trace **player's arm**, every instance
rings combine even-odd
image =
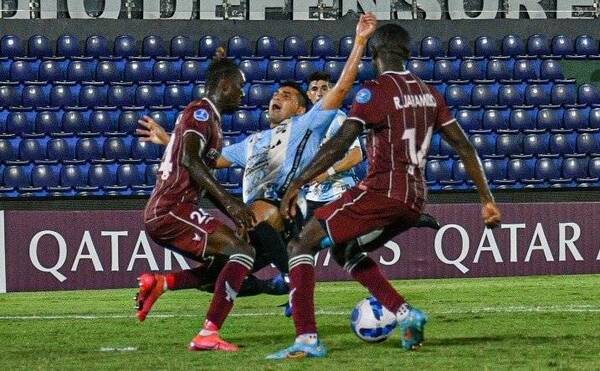
[[[317,176],[313,181],[315,183],[320,183],[336,173],[347,171],[351,169],[362,161],[362,152],[360,147],[352,147],[341,160],[337,162],[329,168],[324,172]]]
[[[282,200],[280,211],[285,218],[295,217],[295,205],[299,189],[320,174],[324,172],[343,157],[350,145],[353,143],[363,130],[363,123],[350,119],[345,121],[341,128],[336,133],[332,138],[323,144],[313,160],[307,168],[294,180],[290,184]]]
[[[372,12],[368,12],[361,16],[356,27],[356,34],[352,50],[341,74],[336,84],[322,99],[322,109],[325,110],[337,109],[341,106],[345,97],[349,93],[356,78],[358,70],[358,66],[362,58],[367,47],[367,43],[369,38],[374,32],[376,28],[377,20],[375,16]]]
[[[237,225],[246,229],[251,229],[254,224],[254,219],[253,215],[243,202],[231,196],[212,175],[209,169],[202,159],[206,144],[202,137],[196,133],[188,132],[183,136],[184,145],[182,159],[182,164],[188,171],[191,177],[197,185],[203,188],[209,193],[213,200],[221,204],[223,210],[225,210]]]
[[[452,147],[457,152],[464,164],[467,172],[477,187],[481,202],[483,206],[482,216],[486,225],[492,228],[500,224],[501,214],[496,206],[494,198],[490,191],[482,164],[473,145],[468,139],[459,124],[454,120],[439,128],[443,137]]]

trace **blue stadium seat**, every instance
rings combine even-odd
[[[117,82],[123,80],[123,75],[124,71],[113,61],[101,61],[96,65],[95,78],[96,81],[109,82]]]
[[[290,80],[294,79],[294,75],[296,63],[295,60],[274,60],[269,62],[267,69],[267,74],[266,78],[269,80],[280,81]]]
[[[259,116],[252,111],[244,110],[236,110],[232,115],[232,122],[231,126],[233,131],[239,132],[243,132],[247,133],[256,131],[260,128],[258,127],[259,121]]]
[[[73,160],[75,157],[75,152],[74,148],[68,140],[64,138],[51,138],[47,144],[47,158],[51,160],[62,161],[69,160]]]
[[[16,60],[11,64],[10,69],[10,81],[33,81],[38,79],[38,70],[39,66],[37,62],[28,61],[22,60]]]
[[[478,130],[481,129],[481,115],[479,111],[467,109],[459,109],[455,115],[456,118],[463,130],[467,132],[474,130]]]
[[[407,64],[407,69],[419,77],[424,80],[432,80],[433,78],[434,65],[432,61],[426,60],[410,59]]]
[[[307,81],[311,74],[319,70],[315,64],[313,60],[299,60],[295,67],[295,80],[300,80]]]
[[[338,50],[338,55],[342,57],[347,57],[349,56],[354,45],[354,38],[351,36],[345,36],[340,39]]]
[[[155,63],[154,64],[152,72],[152,79],[155,81],[159,81],[163,82],[179,80],[179,70],[177,66],[176,62],[170,61],[166,61],[162,60]]]
[[[370,61],[366,61],[364,60],[359,63],[358,70],[358,75],[357,79],[362,82],[368,80],[375,79],[376,75],[376,70],[374,64]]]
[[[6,132],[9,134],[13,134],[20,135],[24,134],[33,133],[35,129],[34,127],[34,123],[31,116],[32,112],[11,110],[8,114],[6,118]]]
[[[552,86],[548,84],[532,84],[527,86],[525,93],[525,103],[528,105],[546,105],[551,103],[551,92]]]
[[[27,166],[23,166],[13,165],[4,167],[3,177],[4,181],[4,187],[13,188],[22,188],[31,186],[30,172],[30,168]]]
[[[137,56],[140,54],[137,48],[136,41],[134,37],[129,35],[122,35],[116,37],[114,41],[113,51],[113,55],[119,57],[130,57]]]
[[[284,41],[283,50],[283,54],[286,56],[295,57],[304,56],[308,55],[305,42],[301,37],[297,36],[288,36]]]
[[[545,133],[533,133],[531,134],[526,134],[523,141],[523,150],[524,154],[533,155],[544,154],[548,153],[549,149],[549,142],[550,138],[549,134]]]
[[[513,78],[517,80],[525,80],[536,79],[540,76],[538,75],[539,69],[537,62],[533,60],[524,59],[520,59],[515,62],[513,74]]]
[[[87,161],[101,159],[103,152],[101,144],[97,138],[80,138],[77,142],[75,148],[75,156],[77,160],[83,160]]]
[[[514,35],[508,35],[503,38],[502,43],[502,55],[514,57],[515,56],[526,55],[525,48],[525,44],[522,39],[518,36]]]
[[[568,129],[572,129],[576,130],[580,129],[584,129],[588,127],[589,119],[589,111],[586,109],[573,108],[569,108],[565,110],[563,117],[563,128]]]
[[[79,97],[79,106],[84,107],[91,107],[106,106],[107,102],[107,89],[105,86],[89,85],[83,85],[80,90]]]
[[[54,107],[67,107],[76,106],[78,101],[77,96],[73,95],[72,86],[66,85],[53,85],[50,91],[49,100],[50,98],[50,105]]]
[[[167,56],[168,54],[164,41],[160,36],[153,35],[149,35],[144,38],[142,44],[142,55],[149,57],[154,57],[152,58],[163,56]]]
[[[511,159],[507,165],[507,178],[512,179],[517,181],[528,180],[535,178],[535,165],[536,161],[533,159]]]
[[[49,105],[49,101],[50,85],[39,85],[26,85],[23,90],[22,95],[22,105],[26,107],[46,107]]]
[[[119,137],[108,137],[104,143],[103,154],[104,152],[104,158],[108,160],[121,160],[129,158],[129,148],[123,138]]]
[[[454,84],[447,87],[445,96],[447,104],[450,106],[465,106],[470,104],[470,86]]]
[[[592,128],[596,129],[600,129],[600,108],[594,108],[590,111],[589,118],[589,127]]]
[[[502,59],[491,59],[487,65],[487,78],[493,80],[506,80],[512,78],[512,71],[509,65],[509,61]]]
[[[181,69],[181,80],[184,81],[194,82],[197,81],[205,81],[206,72],[209,66],[210,61],[206,60],[189,60],[182,63]]]
[[[479,36],[475,41],[475,55],[481,57],[489,57],[501,55],[497,43],[495,39],[485,36]]]
[[[259,122],[259,129],[262,130],[266,130],[270,128],[270,123],[269,119],[268,110],[264,110],[260,115]]]
[[[0,106],[8,107],[21,105],[21,87],[17,86],[9,85],[0,86]]]
[[[516,134],[501,134],[497,136],[496,141],[496,146],[495,153],[499,155],[509,156],[514,155],[519,155],[523,153],[523,136],[518,133]]]
[[[32,168],[31,177],[32,186],[35,187],[47,188],[50,187],[55,187],[59,186],[59,166],[43,165],[36,165]]]
[[[570,179],[584,178],[588,177],[588,158],[582,157],[584,158],[567,158],[563,160],[562,167],[562,177],[567,179],[572,178]]]
[[[162,126],[168,131],[172,131],[174,128],[175,122],[179,112],[178,108],[172,109],[169,107],[156,107],[154,111],[150,112],[149,115],[152,118]]]
[[[245,37],[241,36],[234,36],[229,39],[227,52],[229,57],[230,56],[238,58],[252,56],[253,54],[253,50],[249,40]]]
[[[434,79],[437,80],[447,81],[450,80],[457,80],[459,76],[460,68],[460,60],[449,60],[443,59],[435,61],[434,70]]]
[[[28,56],[31,57],[41,58],[46,57],[50,57],[54,55],[50,41],[46,36],[40,35],[34,35],[29,38],[28,43]]]
[[[269,85],[259,84],[253,84],[250,88],[248,96],[248,104],[258,106],[264,106],[268,105],[273,93],[273,86]]]
[[[452,178],[452,161],[442,160],[429,160],[426,164],[426,179],[429,181],[437,182],[449,180]]]
[[[492,106],[497,105],[498,101],[498,96],[495,85],[485,84],[480,84],[474,86],[472,90],[471,97],[471,104],[475,106]]]
[[[598,41],[591,36],[587,35],[582,35],[576,38],[575,45],[576,54],[586,56],[594,55],[598,55],[599,51],[599,45]]]
[[[92,60],[74,60],[69,63],[67,70],[67,80],[70,81],[80,82],[85,81],[93,81],[96,69],[96,63]]]
[[[78,57],[83,55],[79,44],[79,40],[76,36],[72,35],[62,35],[57,39],[56,48],[56,52],[57,56],[69,58],[74,57]]]
[[[124,81],[139,82],[147,82],[152,80],[153,74],[153,62],[150,60],[130,60],[125,64],[124,75]]]
[[[552,89],[552,104],[560,104],[558,105],[567,104],[575,104],[577,100],[577,96],[576,87],[574,84],[556,84]]]
[[[540,78],[548,80],[556,80],[563,79],[564,77],[561,64],[555,60],[550,59],[542,61],[540,69]]]
[[[80,111],[72,110],[64,112],[61,122],[63,131],[69,133],[74,133],[89,132],[89,115],[84,111]]]
[[[224,186],[228,184],[228,170],[227,168],[223,168],[221,169],[217,169],[215,172],[215,177],[220,184],[224,185]]]
[[[562,126],[563,111],[561,109],[543,108],[538,111],[537,120],[537,128],[540,129],[551,130],[556,129],[560,129]]]
[[[158,162],[154,164],[147,164],[144,172],[145,174],[145,184],[154,186],[156,182],[156,176],[159,166]]]
[[[185,36],[176,36],[171,39],[170,46],[170,55],[173,57],[177,57],[182,58],[194,56],[194,46],[193,42],[189,37]]]
[[[495,136],[491,134],[474,134],[470,136],[470,140],[480,156],[491,155],[495,153]]]
[[[457,155],[453,148],[443,139],[440,140],[439,153],[441,156],[445,156],[456,157]]]
[[[600,154],[600,135],[597,133],[582,133],[578,135],[576,143],[577,153],[586,154]]]
[[[21,140],[19,144],[19,159],[23,161],[27,161],[31,162],[35,161],[42,160],[46,157],[46,148],[45,143],[43,143],[38,139],[26,138]]]
[[[495,131],[500,130],[504,130],[509,128],[508,119],[508,111],[502,111],[493,109],[489,109],[484,112],[482,120],[482,124],[483,128]]]
[[[324,72],[328,73],[331,77],[331,82],[336,82],[339,78],[344,67],[345,62],[341,61],[331,60],[332,61],[327,61],[324,66]]]
[[[173,106],[177,107],[181,106],[185,106],[190,103],[191,99],[191,90],[184,89],[184,86],[177,84],[168,85],[165,90],[164,100],[164,104],[168,106]]]
[[[25,53],[21,39],[17,36],[13,35],[4,35],[0,41],[0,56],[5,57],[11,58],[18,57],[24,57]]]
[[[264,80],[266,76],[266,66],[267,68],[266,62],[258,60],[249,59],[245,60],[242,60],[239,65],[240,70],[243,72],[247,82]]]
[[[553,179],[557,179],[561,178],[561,171],[562,159],[552,158],[539,158],[536,164],[535,173],[535,177],[539,179],[549,180]]]
[[[552,135],[550,139],[550,153],[564,155],[568,154],[572,154],[576,152],[576,133],[564,134],[561,133]]]
[[[0,58],[0,81],[9,81],[10,79],[10,69],[12,62],[12,60],[5,58]]]
[[[545,35],[540,34],[536,34],[529,37],[527,43],[527,55],[538,56],[549,55],[551,54],[550,43],[548,39]]]
[[[91,112],[89,120],[90,131],[96,133],[112,133],[116,132],[118,128],[117,119],[117,112],[107,108],[105,109],[98,109]]]
[[[473,52],[470,46],[468,41],[464,38],[460,36],[457,36],[450,39],[448,43],[448,51],[447,55],[451,57],[463,58],[464,57],[472,56]]]
[[[53,111],[42,111],[37,113],[35,120],[35,133],[43,133],[47,135],[54,133],[60,132],[61,128],[60,122],[58,118],[57,112]]]
[[[600,178],[600,157],[595,157],[590,159],[588,167],[588,172],[590,177],[596,178]]]
[[[498,104],[503,105],[510,106],[523,105],[524,101],[524,86],[517,84],[506,84],[499,88],[498,95]]]
[[[213,36],[209,35],[201,38],[199,42],[199,51],[198,55],[202,57],[212,58],[215,54],[216,49],[220,46],[220,38]]]
[[[127,110],[122,110],[119,115],[118,122],[118,131],[124,133],[133,134],[139,126],[137,121],[143,117],[144,111],[140,109],[136,110],[129,109]]]
[[[148,142],[140,141],[135,139],[132,141],[131,158],[135,159],[139,159],[147,161],[150,160],[159,160],[159,151],[157,145]]]
[[[443,44],[439,38],[430,36],[424,38],[421,42],[420,55],[424,57],[434,58],[436,57],[443,56],[444,54]]]
[[[64,68],[64,63],[60,63],[52,60],[48,60],[41,63],[39,71],[39,80],[42,81],[54,82],[55,81],[64,81],[66,78],[66,68]]]
[[[85,53],[86,56],[98,58],[99,57],[105,57],[111,55],[108,44],[108,40],[103,36],[95,35],[87,38],[86,42]]]
[[[460,72],[459,77],[463,80],[482,80],[486,78],[485,64],[486,62],[482,60],[464,60],[460,66]]]
[[[196,100],[201,99],[206,96],[206,89],[205,84],[196,84],[193,86],[192,93],[192,100]]]
[[[313,38],[311,46],[311,55],[321,57],[321,58],[335,56],[337,53],[335,44],[331,38],[324,35],[320,35]]]
[[[256,50],[256,56],[267,57],[279,56],[282,54],[278,40],[274,37],[268,36],[264,36],[257,39]]]
[[[163,97],[163,93],[160,86],[150,85],[139,85],[136,90],[135,97],[135,101],[136,105],[141,106],[158,106],[162,104]]]
[[[132,164],[123,164],[118,167],[116,175],[116,185],[130,187],[143,185],[145,183],[143,175],[141,171],[140,165]]]
[[[578,104],[595,105],[600,104],[600,89],[596,85],[590,84],[581,84],[578,89]]]
[[[92,187],[103,187],[112,186],[116,184],[116,175],[112,167],[108,165],[104,164],[94,164],[90,166],[88,174],[88,185]]]
[[[488,180],[492,181],[503,180],[507,178],[507,161],[503,159],[483,159],[482,164]]]
[[[552,55],[565,56],[574,54],[574,45],[573,41],[570,37],[563,35],[556,35],[552,40]]]
[[[234,185],[241,186],[242,182],[243,174],[243,170],[245,169],[238,167],[234,167],[229,169],[228,174],[228,183]]]
[[[82,187],[87,185],[87,180],[88,174],[86,165],[77,165],[69,164],[63,166],[60,173],[60,182],[61,186],[66,187],[71,187],[73,188],[78,187]]]

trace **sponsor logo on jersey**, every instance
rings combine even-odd
[[[209,113],[204,109],[199,109],[194,112],[193,117],[198,121],[204,122],[208,120],[209,118]]]
[[[357,93],[355,98],[356,102],[360,104],[364,104],[368,103],[371,99],[372,98],[372,94],[370,90],[366,88],[361,88]]]

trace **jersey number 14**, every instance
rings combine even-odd
[[[408,141],[408,145],[410,161],[412,165],[416,165],[420,168],[424,167],[431,140],[433,129],[432,127],[429,127],[423,141],[420,145],[418,151],[416,145],[416,130],[413,128],[405,129],[402,139]]]

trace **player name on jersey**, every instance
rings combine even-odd
[[[396,96],[393,97],[394,103],[397,110],[410,107],[435,107],[437,106],[435,98],[431,94],[427,94],[411,95],[404,95],[400,97]]]

